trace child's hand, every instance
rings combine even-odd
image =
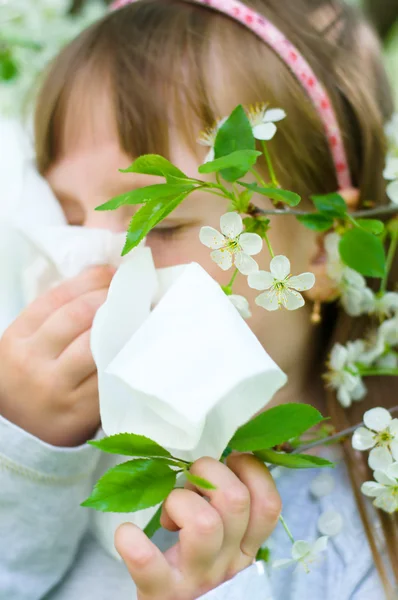
[[[173,531],[179,531],[179,542],[164,554],[150,541],[140,529],[131,524],[123,524],[115,533],[115,546],[122,557],[138,589],[137,600],[193,600],[219,585],[252,563],[262,543],[269,537],[277,523],[281,509],[281,501],[271,476],[265,466],[252,455],[231,455],[228,460],[228,467],[213,459],[203,458],[195,462],[191,469],[193,474],[207,479],[217,486],[216,490],[202,491],[211,501],[207,501],[191,486],[174,490],[165,501],[161,521],[164,528]]]
[[[0,414],[17,425],[48,443],[58,446],[72,446],[82,444],[94,434],[100,422],[96,368],[90,349],[90,331],[95,313],[105,300],[114,271],[111,267],[102,266],[89,269],[80,275],[60,285],[37,299],[17,318],[0,339]]]

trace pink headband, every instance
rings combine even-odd
[[[274,50],[294,74],[310,98],[324,126],[325,132],[334,162],[339,189],[344,189],[352,187],[350,172],[341,132],[333,107],[326,91],[308,63],[294,45],[288,41],[281,31],[276,28],[271,22],[238,0],[188,0],[206,6],[225,14],[244,25],[252,31]],[[115,0],[111,6],[112,11],[137,1],[138,0]]]

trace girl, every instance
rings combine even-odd
[[[250,456],[233,456],[227,467],[209,459],[198,460],[193,472],[218,484],[209,504],[192,490],[173,491],[166,503],[162,518],[163,528],[180,533],[180,541],[163,554],[132,525],[121,526],[114,541],[129,571],[102,552],[88,532],[86,512],[78,504],[90,489],[96,456],[84,443],[94,435],[99,423],[95,370],[89,351],[89,331],[95,311],[104,300],[113,273],[105,267],[88,272],[36,301],[7,330],[0,342],[0,445],[8,470],[3,483],[0,591],[6,600],[132,598],[132,577],[140,600],[191,600],[197,597],[283,600],[324,599],[377,600],[392,592],[381,555],[385,550],[392,558],[396,575],[396,538],[386,518],[380,547],[358,490],[361,473],[347,444],[346,453],[348,473],[342,464],[336,472],[334,493],[316,502],[308,490],[315,473],[287,473],[278,482],[286,515],[297,539],[315,539],[318,517],[325,509],[339,507],[344,523],[343,533],[331,541],[325,560],[311,575],[281,571],[263,577],[257,590],[258,566],[248,567],[262,542],[273,532],[280,510],[280,501],[267,471]],[[310,64],[327,91],[336,112],[349,163],[341,167],[332,158],[330,135],[327,139],[318,112],[298,80],[274,50],[251,31],[253,13],[240,14],[242,8],[234,1],[217,2],[218,12],[200,2],[184,0],[138,0],[114,11],[82,34],[58,56],[46,77],[37,103],[35,137],[37,167],[53,190],[70,224],[123,231],[132,215],[125,208],[113,213],[94,212],[94,208],[116,194],[154,182],[157,178],[118,173],[138,155],[153,152],[165,155],[186,173],[195,176],[207,150],[196,146],[197,131],[210,126],[217,117],[229,114],[237,104],[249,105],[261,101],[283,108],[288,115],[273,143],[274,159],[282,186],[297,190],[303,198],[340,189],[341,171],[348,170],[357,190],[341,190],[352,209],[365,199],[385,204],[383,126],[392,109],[376,39],[358,14],[341,3],[324,0],[251,0],[248,4],[284,33]],[[330,343],[359,337],[366,324],[351,321],[332,304],[324,311],[322,327],[315,329],[310,323],[311,308],[268,315],[258,308],[249,324],[270,355],[289,376],[289,384],[277,396],[274,402],[303,401],[330,412],[338,428],[359,422],[367,407],[395,402],[397,381],[373,381],[367,400],[359,407],[344,411],[332,396],[326,398],[320,376]],[[202,225],[217,227],[227,204],[197,192],[147,236],[157,267],[196,261],[223,285],[228,281],[198,240]],[[296,221],[285,218],[272,224],[271,240],[276,253],[294,257],[293,272],[314,271],[318,284],[306,296],[310,302],[328,301],[334,292],[326,274],[323,238],[304,230]],[[273,537],[278,553],[290,552],[278,527]],[[360,506],[355,505],[349,479]]]

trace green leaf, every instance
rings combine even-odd
[[[319,457],[310,455],[300,454],[292,454],[277,452],[269,449],[267,450],[261,450],[254,452],[255,456],[265,462],[284,467],[295,469],[301,469],[325,467],[335,467],[334,463]]]
[[[239,184],[254,192],[265,196],[273,200],[287,204],[292,207],[296,206],[301,202],[301,197],[296,193],[286,190],[280,188],[270,187],[263,187],[259,186],[255,183],[247,183],[239,181]]]
[[[199,174],[207,173],[222,172],[222,175],[226,181],[233,182],[237,179],[245,175],[253,165],[261,154],[259,151],[251,150],[239,150],[230,154],[206,163],[199,167]]]
[[[0,52],[0,81],[10,81],[14,79],[19,74],[19,70],[17,64],[8,50]]]
[[[283,443],[294,437],[301,435],[306,431],[322,421],[323,417],[316,409],[309,405],[305,404],[286,404],[272,408],[262,413],[252,420],[238,429],[228,445],[236,450],[247,451],[263,450]]]
[[[154,154],[148,154],[141,156],[134,161],[131,166],[126,169],[120,169],[121,172],[126,173],[138,173],[165,177],[166,179],[170,176],[176,177],[180,179],[187,179],[186,175],[163,156]]]
[[[381,235],[384,231],[384,224],[382,221],[373,219],[356,219],[356,223],[359,227],[372,234],[377,235]]]
[[[113,198],[107,202],[97,207],[96,210],[101,211],[110,210],[114,210],[124,205],[133,205],[142,204],[153,200],[175,196],[179,195],[183,193],[192,191],[195,186],[191,184],[167,184],[157,184],[136,189]]]
[[[212,483],[207,480],[200,477],[194,475],[188,471],[185,471],[184,473],[188,481],[192,483],[192,484],[196,486],[204,489],[213,490],[218,489]]]
[[[165,198],[148,202],[138,210],[132,219],[127,234],[126,242],[122,252],[123,257],[129,252],[141,242],[141,241],[149,232],[153,228],[167,216],[190,194],[186,192],[177,197]]]
[[[98,441],[91,440],[87,443],[105,452],[138,457],[163,457],[172,458],[172,456],[166,449],[147,437],[130,433],[122,433],[106,437]]]
[[[144,529],[144,533],[150,538],[154,537],[153,536],[161,527],[160,519],[162,511],[162,504],[158,509],[155,514]]]
[[[341,218],[345,216],[347,212],[347,206],[345,200],[339,194],[335,193],[324,195],[316,195],[311,197],[318,211],[323,214],[332,218]]]
[[[174,487],[177,473],[160,459],[136,459],[117,465],[104,474],[98,481],[90,497],[80,505],[105,512],[133,512],[154,506],[163,501]]]
[[[267,563],[270,562],[271,556],[271,552],[269,548],[268,547],[264,547],[259,549],[256,556],[256,561],[262,560],[263,561]]]
[[[379,278],[384,276],[386,268],[386,261],[383,243],[379,238],[364,230],[359,228],[354,228],[345,232],[340,242],[339,247],[340,255],[344,263],[364,276]]]
[[[332,228],[334,222],[332,218],[325,215],[317,213],[305,215],[300,215],[296,217],[298,221],[308,228],[312,230],[321,232],[326,231]]]
[[[214,149],[215,153],[215,158],[220,158],[228,155],[238,150],[255,150],[255,141],[250,123],[243,107],[239,105],[234,110],[219,130],[216,137]]]

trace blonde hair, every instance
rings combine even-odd
[[[60,53],[48,71],[39,95],[35,120],[37,161],[40,172],[45,173],[62,150],[62,143],[71,120],[75,119],[82,99],[108,86],[113,103],[115,122],[122,149],[131,157],[153,152],[168,156],[170,127],[177,127],[193,147],[198,129],[210,126],[218,117],[228,114],[236,105],[266,101],[285,110],[289,118],[280,125],[278,134],[272,144],[273,157],[279,177],[285,187],[293,189],[307,199],[310,194],[331,192],[337,189],[336,176],[322,125],[311,103],[295,78],[272,50],[251,32],[231,19],[194,4],[177,0],[143,0],[108,15],[85,31]],[[301,52],[326,87],[336,111],[345,143],[354,185],[360,189],[362,201],[371,201],[377,205],[387,203],[382,175],[385,151],[384,125],[392,111],[390,91],[381,62],[378,43],[370,28],[355,10],[332,0],[251,0],[246,3],[271,20]],[[344,411],[332,394],[327,394],[328,409],[338,430],[359,422],[365,410],[373,406],[391,406],[398,395],[398,379],[382,377],[371,380],[367,398],[359,405]],[[363,498],[359,490],[361,482],[369,476],[364,458],[355,454],[349,443],[345,443],[346,458],[357,501],[377,567],[388,595],[390,588],[385,566],[377,549],[374,536]],[[332,306],[326,309],[324,336],[325,359],[330,344],[363,337],[369,322],[351,319]],[[393,572],[398,583],[397,536],[397,520],[380,513]]]

